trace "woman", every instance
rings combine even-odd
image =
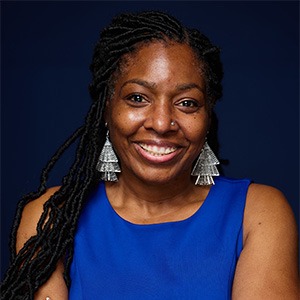
[[[89,90],[94,101],[83,125],[57,152],[44,171],[38,193],[29,195],[20,202],[13,233],[12,249],[17,251],[3,285],[2,299],[155,299],[297,299],[297,234],[292,212],[283,195],[277,189],[252,183],[248,180],[234,180],[216,177],[218,161],[207,143],[213,106],[222,94],[221,80],[223,73],[218,50],[202,33],[184,27],[174,18],[159,12],[145,12],[134,14],[124,14],[115,18],[103,32],[96,46],[91,69],[93,77]],[[46,189],[47,175],[61,154],[79,138],[75,161],[60,187]]]

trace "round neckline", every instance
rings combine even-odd
[[[129,225],[130,226],[142,228],[147,228],[160,227],[187,223],[190,222],[205,210],[209,203],[216,188],[217,183],[216,181],[214,185],[212,185],[208,193],[201,206],[190,216],[184,219],[176,221],[171,221],[159,223],[142,224],[134,223],[130,221],[125,219],[116,212],[116,211],[111,204],[107,196],[105,184],[106,183],[102,182],[104,194],[105,196],[105,202],[109,209],[112,213],[115,216],[122,222]]]

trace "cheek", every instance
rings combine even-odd
[[[198,118],[195,117],[192,121],[186,124],[185,125],[185,130],[187,138],[192,142],[197,143],[201,142],[201,140],[204,140],[207,134],[209,126],[209,121],[208,117]]]
[[[116,109],[111,112],[110,117],[111,126],[112,130],[116,130],[119,134],[128,136],[136,132],[142,125],[145,117],[142,112],[137,110],[133,111],[125,108],[122,109]]]
[[[143,121],[145,118],[144,114],[140,111],[131,111],[126,113],[126,120],[127,122],[132,124],[137,123],[143,122]]]

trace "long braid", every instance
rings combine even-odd
[[[133,14],[123,14],[114,18],[109,26],[103,30],[95,47],[92,63],[90,67],[93,76],[89,89],[93,102],[82,127],[77,130],[54,155],[42,173],[40,184],[37,192],[28,194],[19,203],[12,231],[11,247],[12,261],[2,285],[2,294],[1,299],[33,299],[34,294],[42,284],[46,282],[54,271],[59,260],[63,259],[65,266],[64,277],[68,287],[70,283],[69,272],[74,250],[73,246],[77,223],[84,203],[99,181],[99,175],[96,171],[96,166],[100,151],[105,141],[106,129],[104,125],[103,113],[107,99],[111,96],[115,78],[121,70],[124,59],[124,55],[132,53],[141,45],[157,40],[168,43],[169,42],[186,43],[192,48],[203,66],[211,107],[222,94],[221,78],[223,74],[219,54],[219,49],[211,44],[207,38],[196,30],[185,29],[175,18],[163,13],[150,11]],[[17,230],[19,226],[23,209],[26,204],[45,193],[49,174],[55,164],[66,150],[79,139],[74,161],[67,175],[63,176],[61,188],[44,203],[44,210],[37,226],[37,234],[28,240],[18,254],[15,253]]]

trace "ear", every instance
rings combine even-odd
[[[110,101],[111,100],[107,99],[105,104],[104,115],[104,119],[105,123],[109,123],[110,109],[111,106]]]
[[[214,110],[212,110],[210,115],[209,116],[208,125],[208,129],[211,133],[213,135],[217,135],[218,129],[218,119],[216,114]]]
[[[209,132],[211,127],[212,121],[212,116],[210,112],[208,112],[208,119],[207,128],[207,132]]]

